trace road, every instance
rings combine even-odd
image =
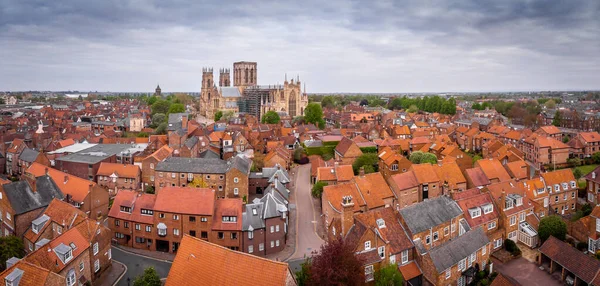
[[[135,278],[143,273],[146,268],[152,266],[158,273],[161,278],[166,278],[171,267],[171,262],[167,262],[133,254],[122,250],[116,247],[112,247],[112,259],[122,263],[127,266],[127,271],[121,279],[117,284],[119,286],[128,286],[127,279],[130,278],[131,283],[128,285],[132,285]]]
[[[292,260],[305,257],[310,256],[312,251],[319,249],[324,242],[316,233],[316,220],[321,219],[319,214],[315,212],[311,192],[310,175],[311,167],[309,163],[298,167],[295,179],[295,183],[296,189],[294,194],[296,197],[296,211],[297,215],[296,224],[296,237],[296,251],[288,260]]]

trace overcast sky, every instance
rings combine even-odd
[[[164,92],[200,90],[202,66],[214,67],[217,80],[219,67],[231,67],[234,61],[258,61],[258,84],[282,83],[286,72],[289,78],[299,75],[309,92],[385,92],[476,91],[600,89],[600,0],[498,1],[344,1],[332,0],[272,1],[126,0],[62,1],[0,0],[0,90],[53,90],[152,91],[159,82]]]

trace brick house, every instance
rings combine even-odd
[[[578,188],[577,184],[571,169],[563,169],[550,172],[542,173],[541,176],[544,180],[545,185],[550,198],[550,209],[554,211],[554,213],[562,215],[573,213],[576,211],[577,196]]]
[[[3,236],[16,235],[14,236],[22,237],[26,230],[30,227],[33,220],[40,216],[44,209],[54,198],[63,199],[63,194],[52,179],[48,175],[35,178],[29,178],[26,180],[9,183],[0,186],[0,218],[2,218],[2,222],[0,226],[0,231]]]
[[[504,235],[504,231],[500,222],[500,217],[498,209],[495,207],[493,199],[489,193],[481,193],[479,189],[475,188],[467,191],[452,194],[453,199],[456,201],[463,211],[465,219],[469,225],[470,229],[474,229],[480,227],[488,237],[492,245],[501,245]]]
[[[17,162],[18,167],[17,171],[15,175],[19,175],[24,174],[29,167],[34,163],[37,163],[46,166],[50,166],[50,161],[45,154],[37,151],[33,149],[25,148],[21,153],[18,158],[18,164]]]
[[[46,175],[51,177],[65,197],[65,201],[73,205],[83,211],[92,219],[103,218],[108,215],[109,194],[106,190],[94,182],[62,172],[53,168],[49,168],[40,164],[34,163],[27,171],[26,175],[37,177]]]
[[[419,184],[415,176],[413,171],[409,171],[405,173],[401,173],[393,175],[387,179],[388,184],[394,193],[397,199],[395,208],[398,210],[405,207],[415,204],[419,202],[420,195],[419,188]]]
[[[350,181],[354,177],[354,173],[353,169],[351,165],[341,165],[336,161],[333,166],[325,167],[318,167],[317,172],[316,181],[326,182],[329,185],[334,185],[338,183],[345,183]]]
[[[334,157],[336,161],[340,162],[344,165],[352,165],[356,159],[363,154],[357,144],[353,141],[345,137],[344,137],[337,145],[334,151]]]
[[[412,162],[403,156],[399,153],[394,151],[389,147],[385,147],[379,152],[378,157],[379,159],[378,164],[379,168],[378,169],[386,179],[395,174],[407,172],[410,168],[412,166]]]
[[[145,189],[150,186],[155,187],[155,183],[154,170],[158,163],[163,161],[168,158],[172,156],[173,152],[173,149],[166,145],[164,145],[158,149],[153,153],[147,157],[142,160],[142,164],[141,168],[142,174],[141,179],[143,183],[143,188]]]
[[[572,157],[577,157],[581,159],[591,157],[595,153],[600,152],[600,134],[597,132],[579,132],[576,136],[570,140],[567,144],[570,148],[570,152]]]
[[[598,167],[584,177],[586,181],[586,185],[587,201],[593,204],[593,205],[597,205],[600,204],[600,167]]]
[[[555,139],[559,141],[562,141],[562,133],[559,128],[553,125],[549,125],[547,126],[543,126],[537,129],[534,133],[544,137],[550,137]]]
[[[537,169],[541,169],[546,165],[550,165],[556,167],[565,166],[568,158],[569,158],[569,146],[551,137],[545,137],[534,134],[524,140],[521,147],[523,152],[525,155],[525,159],[534,164]]]
[[[84,179],[93,180],[102,162],[113,163],[126,163],[133,164],[133,157],[136,153],[130,152],[130,149],[135,149],[129,144],[97,144],[91,147],[71,154],[65,155],[55,159],[55,168],[66,173],[71,174]]]
[[[242,208],[243,204],[241,199],[226,198],[224,199],[220,199],[215,202],[214,213],[212,224],[212,230],[209,235],[209,241],[215,243],[233,250],[240,250],[242,247]],[[275,243],[273,240],[269,246],[274,249]]]
[[[552,277],[555,271],[559,271],[560,280],[566,284],[579,285],[597,285],[600,280],[600,262],[596,259],[585,254],[567,243],[560,240],[552,236],[550,236],[539,249],[539,253],[537,261],[538,265],[544,266]]]
[[[154,206],[157,195],[128,191],[120,191],[115,197],[113,204],[108,217],[108,225],[114,234],[114,240],[119,244],[139,249],[156,250],[155,240],[159,237],[155,229],[154,214]]]
[[[414,164],[411,166],[411,170],[414,174],[415,178],[419,185],[419,201],[422,201],[426,199],[438,197],[443,194],[442,189],[442,181],[438,176],[433,165],[427,163],[423,164]]]
[[[30,285],[62,286],[67,284],[65,277],[59,275],[49,270],[25,261],[14,258],[12,258],[7,261],[7,269],[0,273],[0,280],[9,285],[17,285],[21,280],[30,282]]]
[[[6,151],[6,173],[9,175],[14,175],[18,172],[19,168],[18,167],[19,157],[22,151],[27,148],[27,146],[22,139],[15,138],[11,143]]]
[[[264,167],[273,167],[277,165],[283,166],[287,169],[290,169],[292,162],[292,156],[289,150],[282,146],[278,146],[272,150],[267,153],[264,158]]]
[[[242,215],[242,251],[261,256],[267,255],[278,252],[284,249],[287,241],[288,215],[287,201],[278,192],[267,192],[260,200],[256,198],[253,203],[245,205]]]
[[[139,190],[141,185],[141,172],[139,166],[135,165],[131,165],[111,163],[106,163],[102,162],[96,176],[96,181],[98,185],[107,189],[110,196],[114,196],[118,191],[123,189],[132,190]]]
[[[250,173],[248,182],[250,195],[263,194],[266,189],[275,181],[277,181],[285,186],[291,182],[290,177],[286,169],[280,166],[281,165],[277,165],[273,167],[264,167],[261,172],[252,172]]]

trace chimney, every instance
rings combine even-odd
[[[501,194],[501,202],[499,202],[503,205],[501,205],[503,210],[507,209],[506,208],[506,193],[503,188]]]
[[[48,169],[46,166],[45,171],[45,175],[48,175]]]
[[[594,172],[592,172],[592,179],[595,179],[596,177],[596,173]]]
[[[187,128],[188,119],[187,116],[182,116],[181,119],[182,124],[182,128],[185,129]]]
[[[66,184],[67,183],[69,179],[68,175],[65,175],[64,178],[64,182],[62,183]]]
[[[364,166],[361,166],[359,170],[359,176],[364,177],[365,173],[364,168]]]
[[[341,229],[340,235],[345,236],[354,223],[353,218],[354,213],[353,209],[354,203],[352,199],[352,196],[349,195],[347,196],[342,197],[342,211],[341,220],[342,218],[341,225]]]

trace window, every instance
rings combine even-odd
[[[455,224],[453,222],[451,225],[451,233],[454,233],[456,230]]]
[[[516,215],[515,217],[514,215],[510,217],[510,224],[511,226],[516,224]]]
[[[125,237],[123,234],[116,232],[115,235],[116,238],[120,238],[121,239]]]
[[[466,258],[459,261],[458,266],[458,270],[460,271],[464,271],[466,268],[466,261],[467,259]]]
[[[165,218],[165,214],[164,213],[160,213],[159,216],[159,218]]]
[[[166,229],[160,229],[159,227],[158,231],[158,235],[161,236],[166,236]]]
[[[275,241],[277,247],[281,246],[280,245],[280,241],[278,240]]]
[[[392,164],[391,169],[393,171],[397,171],[398,169],[398,164]]]
[[[576,195],[575,194],[577,193],[573,192],[572,193],[571,198],[575,198]]]
[[[431,242],[431,238],[428,234],[426,237],[426,244],[428,244],[428,246]]]
[[[140,230],[141,226],[140,228],[140,224],[135,224],[135,228],[136,230]]]
[[[496,227],[496,221],[493,221],[489,223],[488,226],[488,230],[490,230]]]
[[[206,231],[202,231],[201,234],[201,238],[206,239],[208,238],[208,233]]]
[[[189,221],[191,222],[195,222],[196,220],[195,216],[189,216]]]
[[[275,230],[277,232],[281,231],[280,230],[280,226],[278,225],[276,225]]]
[[[153,215],[153,210],[143,209],[141,209],[141,214],[144,215]]]
[[[112,253],[110,248],[107,253],[108,255],[108,256],[109,261],[112,257]]]
[[[576,182],[575,181],[572,181],[570,182],[571,188],[576,188]]]
[[[179,216],[177,215],[173,215],[173,220],[179,220]]]
[[[74,270],[72,268],[68,273],[66,278],[66,282],[68,286],[72,286],[75,285],[76,281],[76,275]]]
[[[248,253],[253,253],[253,245],[249,245],[251,246],[248,246]]]
[[[510,232],[508,235],[508,239],[512,239],[517,236],[517,231],[512,231],[514,232]]]
[[[498,239],[494,241],[494,249],[496,249],[502,246],[502,239]]]
[[[449,279],[451,276],[451,270],[449,267],[445,272],[445,279]]]
[[[365,267],[365,280],[366,282],[373,281],[374,279],[374,274],[373,265],[370,265]]]
[[[231,235],[231,239],[237,239],[237,232],[232,232]]]
[[[567,195],[566,192],[563,196],[563,200],[567,200]]]
[[[179,234],[179,230],[175,228],[173,230],[174,235],[178,236]]]
[[[274,246],[274,241],[270,241],[270,247],[273,248]]]
[[[93,254],[96,255],[97,255],[99,250],[98,244],[96,241],[93,245]]]
[[[366,241],[365,243],[364,241],[364,246],[365,250],[370,250],[371,248],[371,243],[370,241]]]
[[[526,213],[525,212],[521,212],[523,213],[520,213],[519,217],[520,215],[520,217],[519,221],[521,222],[525,221],[526,217]]]
[[[99,259],[96,259],[94,263],[94,271],[97,272],[100,270],[100,264]]]
[[[390,255],[389,258],[389,262],[390,264],[394,264],[396,263],[396,259],[395,255]]]
[[[79,270],[80,272],[83,271],[85,266],[84,267],[84,262],[80,262],[79,266]]]
[[[146,226],[145,230],[146,228],[146,232],[151,232],[152,227],[150,226]]]
[[[196,231],[190,230],[189,232],[190,236],[196,237]]]
[[[224,239],[224,233],[222,232],[218,232],[218,239]]]
[[[129,222],[124,222],[124,228],[129,228]]]
[[[115,220],[114,222],[115,226],[119,226],[120,225],[120,221],[119,220]]]
[[[408,261],[408,250],[405,250],[401,252],[401,262],[402,264],[406,264]]]
[[[207,222],[207,217],[201,217],[201,222]]]
[[[475,252],[471,254],[470,257],[470,261],[469,265],[471,265],[475,262],[476,258],[476,252]]]
[[[274,226],[270,226],[270,233],[274,233]]]
[[[486,254],[487,248],[487,246],[484,246],[484,248],[483,246],[481,250],[482,256]]]
[[[445,227],[444,230],[444,236],[448,236],[449,234],[449,227]]]
[[[154,169],[154,164],[152,163],[150,163],[150,169]]]
[[[264,243],[260,243],[259,246],[259,251],[263,251],[264,249]]]
[[[159,177],[163,177],[163,172],[159,172]]]
[[[488,204],[483,206],[482,205],[483,211],[483,213],[486,214],[491,213],[493,210],[493,206],[492,204]]]
[[[239,182],[239,178],[237,177],[234,178],[234,183],[238,183]]]
[[[171,177],[174,178],[176,177],[176,173],[171,173]]]
[[[381,258],[385,258],[385,246],[382,246],[378,248],[378,253]]]
[[[433,240],[436,241],[439,239],[439,235],[438,232],[434,232],[433,235]]]
[[[481,209],[478,207],[474,208],[468,209],[469,212],[471,217],[473,218],[477,218],[477,217],[481,216]]]
[[[235,196],[239,195],[239,189],[238,188],[234,188],[233,192]]]

